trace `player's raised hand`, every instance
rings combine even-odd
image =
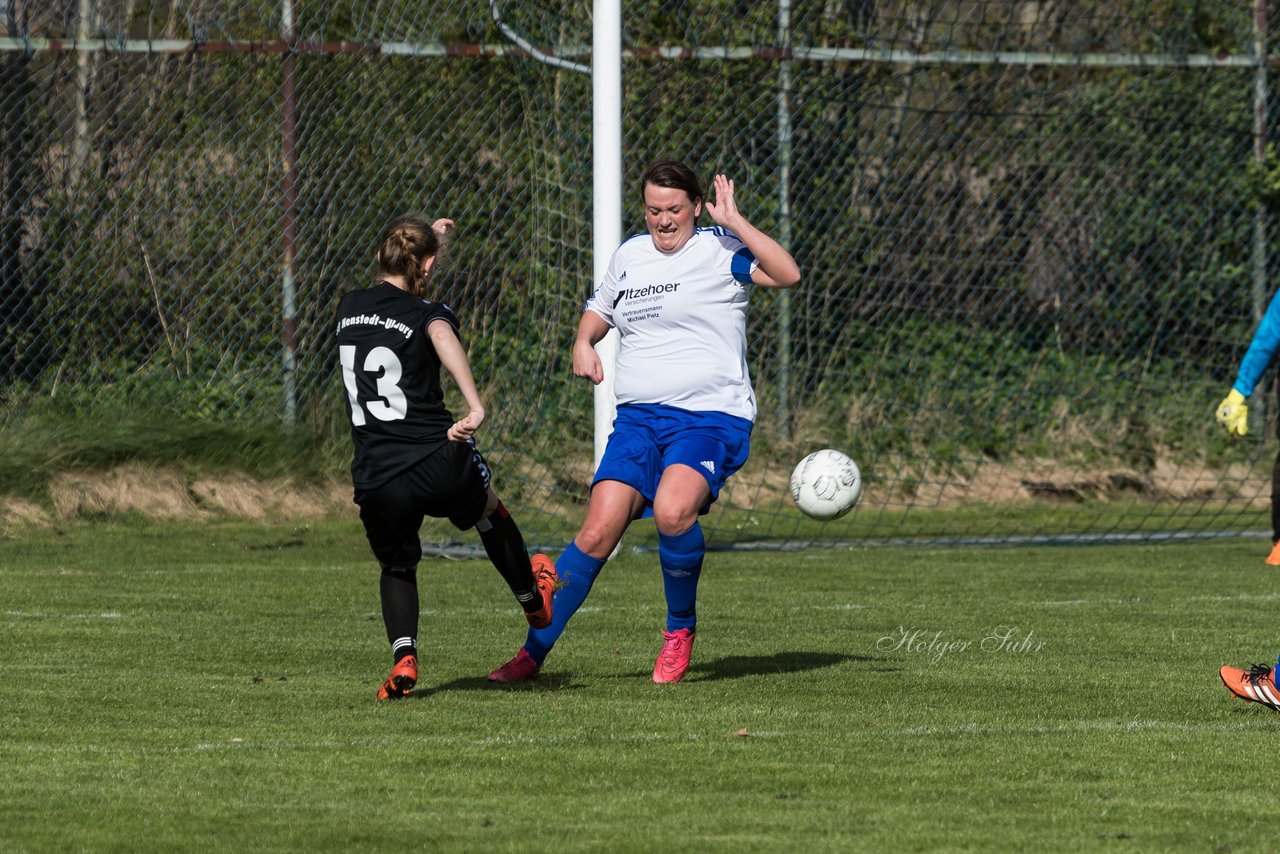
[[[716,224],[727,227],[732,227],[740,215],[734,199],[734,182],[723,174],[715,174],[713,181],[714,202],[709,199],[705,202],[706,210]]]
[[[485,414],[483,410],[472,409],[464,417],[453,424],[447,431],[447,438],[451,441],[465,441],[473,436],[484,421]]]
[[[432,230],[436,232],[438,236],[443,238],[448,236],[455,228],[455,224],[453,220],[446,218],[439,218],[434,221],[431,226]]]
[[[1227,428],[1229,434],[1243,436],[1247,435],[1247,418],[1248,414],[1246,398],[1238,391],[1233,388],[1216,409],[1215,415],[1217,422]]]

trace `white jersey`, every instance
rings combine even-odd
[[[754,421],[757,409],[746,357],[746,318],[751,275],[758,263],[739,238],[722,227],[698,228],[679,252],[667,256],[656,249],[648,232],[631,237],[614,252],[602,281],[585,306],[619,331],[619,346],[614,387],[618,404],[664,404],[692,411],[716,411]]]

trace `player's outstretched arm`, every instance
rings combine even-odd
[[[714,201],[707,199],[705,206],[713,221],[731,231],[743,242],[756,258],[759,265],[752,277],[753,282],[764,287],[787,288],[797,285],[801,277],[799,268],[791,254],[776,241],[756,228],[738,211],[734,197],[734,182],[722,174],[717,174],[713,180]]]
[[[1280,346],[1280,291],[1271,299],[1239,366],[1236,379],[1230,391],[1215,410],[1215,418],[1231,435],[1247,436],[1247,399],[1275,358]]]
[[[430,323],[427,330],[441,363],[453,378],[468,406],[468,413],[449,428],[447,435],[451,441],[464,441],[472,437],[484,421],[485,414],[466,354],[453,328],[447,321],[438,319]]]

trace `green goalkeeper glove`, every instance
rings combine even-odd
[[[1216,420],[1227,428],[1229,434],[1243,436],[1247,435],[1247,418],[1248,414],[1246,398],[1238,391],[1233,388],[1226,397],[1218,406],[1216,412]]]

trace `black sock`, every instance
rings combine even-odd
[[[520,531],[503,504],[499,503],[494,512],[487,518],[475,525],[487,554],[525,611],[531,613],[538,610],[542,606],[541,598],[536,591],[529,557]]]
[[[1272,539],[1273,545],[1280,541],[1280,453],[1278,453],[1273,467],[1271,497],[1271,513]]]
[[[393,663],[411,655],[416,655],[416,640],[419,616],[419,601],[416,580],[416,567],[384,567],[380,579],[380,596],[384,623],[389,643],[392,647]]]

